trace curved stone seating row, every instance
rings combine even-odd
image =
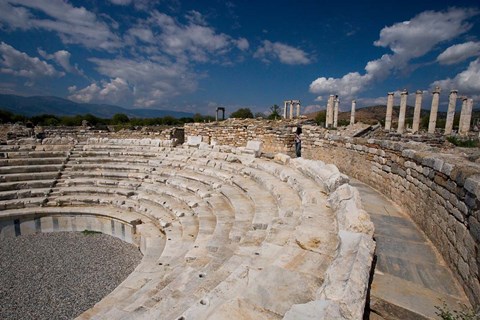
[[[85,312],[80,318],[162,318],[195,319],[230,316],[238,312],[257,318],[276,318],[286,315],[294,318],[321,308],[325,318],[333,314],[341,318],[358,318],[362,315],[373,247],[368,222],[358,209],[358,195],[342,183],[346,181],[338,172],[322,163],[304,163],[299,159],[284,159],[277,162],[255,158],[252,153],[226,147],[205,146],[172,148],[151,139],[91,139],[85,144],[76,145],[41,210],[55,212],[77,208],[84,210],[112,210],[135,215],[143,222],[138,227],[156,229],[159,237],[145,239],[151,252],[144,257],[148,264],[143,263],[115,290],[93,308]],[[342,267],[339,275],[331,266]],[[326,193],[331,193],[328,204]]]
[[[75,141],[69,139],[57,140],[46,139],[40,144],[34,139],[23,139],[16,141],[10,141],[11,144],[0,146],[0,210],[4,210],[43,206],[47,201],[47,197],[63,169]]]

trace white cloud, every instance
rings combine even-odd
[[[187,23],[183,24],[178,21],[174,18],[166,14],[154,10],[147,19],[142,20],[138,20],[136,25],[131,27],[126,34],[125,40],[134,50],[151,55],[166,55],[177,60],[185,63],[198,62],[206,63],[229,62],[226,54],[235,48],[245,52],[249,47],[249,43],[247,39],[243,38],[236,39],[226,34],[217,32],[212,27],[208,25],[203,15],[196,11],[190,11],[186,16]]]
[[[248,49],[249,47],[249,43],[247,39],[243,38],[239,38],[236,42],[237,48],[243,51]]]
[[[60,77],[64,75],[64,73],[58,71],[51,65],[44,61],[43,61],[36,57],[31,57],[25,53],[17,50],[11,46],[1,41],[0,46],[0,54],[1,58],[0,63],[0,73],[10,74],[16,76],[25,77],[31,79],[42,77]]]
[[[338,94],[348,99],[353,98],[359,93],[365,90],[374,83],[384,79],[396,71],[405,71],[409,69],[409,63],[412,59],[420,57],[431,51],[439,43],[452,39],[468,31],[472,26],[466,21],[479,12],[471,9],[450,8],[446,11],[424,11],[410,20],[392,25],[381,30],[379,39],[373,45],[391,49],[394,54],[385,54],[379,59],[369,61],[365,67],[366,73],[362,75],[358,72],[351,72],[340,78],[333,78],[319,77],[310,84],[310,91],[315,94]]]
[[[444,51],[437,57],[437,61],[441,64],[446,65],[456,64],[465,60],[472,57],[479,56],[480,54],[480,42],[469,41],[465,43],[454,45],[448,48]]]
[[[68,3],[61,0],[38,1],[34,0],[8,0],[0,5],[0,23],[1,23],[13,29],[19,28],[24,30],[31,29],[43,29],[54,32],[57,32],[63,42],[67,44],[81,44],[89,48],[109,50],[123,46],[122,45],[119,37],[112,33],[108,25],[98,19],[96,15],[82,7],[75,7]]]
[[[128,5],[133,2],[131,1],[133,0],[109,0],[110,2],[114,4],[123,6]]]
[[[187,64],[170,62],[166,63],[143,59],[141,60],[131,60],[123,58],[118,58],[113,60],[93,58],[89,60],[96,64],[98,72],[112,80],[102,83],[100,87],[96,82],[72,94],[72,98],[81,101],[104,101],[121,102],[124,104],[131,101],[134,106],[143,107],[160,106],[171,98],[181,94],[193,92],[197,87],[197,82],[200,76],[190,71]],[[128,86],[124,79],[128,79]],[[119,93],[124,92],[123,96]]]
[[[291,46],[278,42],[271,42],[267,40],[264,40],[261,45],[254,54],[254,58],[258,58],[267,63],[268,63],[273,59],[278,59],[282,63],[291,65],[306,64],[312,63],[310,58],[309,58],[307,53],[300,49],[295,48]]]
[[[326,106],[316,105],[310,105],[303,107],[302,105],[302,114],[307,114],[320,111],[326,109]]]
[[[392,26],[383,28],[380,33],[380,39],[373,43],[377,46],[386,47],[391,49],[397,55],[402,57],[406,60],[416,57],[422,56],[431,50],[437,44],[443,41],[452,39],[459,35],[464,33],[470,29],[472,25],[465,20],[479,13],[471,9],[451,8],[446,11],[426,11],[421,13],[410,20],[392,25]]]
[[[45,59],[49,60],[53,60],[59,65],[66,71],[70,73],[76,73],[74,74],[84,75],[82,70],[79,69],[77,65],[73,66],[70,63],[70,59],[71,55],[68,51],[64,50],[60,50],[52,54],[49,54],[43,50],[39,48],[38,51],[40,55],[41,56]]]
[[[476,95],[476,96],[480,94],[480,58],[478,58],[471,62],[467,68],[463,71],[457,74],[453,79],[449,78],[442,80],[433,82],[431,85],[432,88],[436,86],[440,86],[443,90],[450,90],[454,89],[459,91],[459,94],[464,95]]]
[[[128,83],[124,79],[120,78],[115,78],[107,82],[105,81],[98,85],[94,83],[80,90],[77,90],[76,86],[68,87],[71,94],[69,98],[73,100],[86,103],[91,102],[103,102],[107,101],[110,103],[116,103],[126,99],[130,100],[132,95],[132,91],[129,87]]]

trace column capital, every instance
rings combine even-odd
[[[356,100],[354,99],[353,98],[352,103],[356,103]]]
[[[438,86],[436,86],[432,93],[433,94],[439,93],[438,94],[441,92],[441,88]]]
[[[401,91],[401,95],[408,95],[408,91],[406,89],[403,89],[402,93]]]
[[[456,89],[452,90],[451,89],[450,94],[457,94],[458,92],[458,90],[454,90]]]
[[[394,92],[388,92],[388,95],[394,95]]]
[[[416,94],[423,94],[423,91],[422,90],[418,90],[417,89]]]

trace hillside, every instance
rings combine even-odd
[[[102,118],[111,118],[114,114],[121,113],[125,114],[130,117],[145,118],[151,118],[169,116],[177,118],[186,117],[192,117],[193,113],[182,112],[170,110],[150,109],[128,109],[113,105],[101,104],[97,104],[77,103],[70,100],[52,96],[37,96],[25,97],[16,95],[0,94],[0,109],[30,117],[43,114],[51,114],[59,116],[68,116],[90,114]]]

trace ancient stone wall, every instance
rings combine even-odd
[[[432,241],[456,275],[473,303],[480,303],[480,249],[480,165],[464,158],[460,155],[445,154],[441,151],[416,142],[405,143],[383,140],[352,138],[345,138],[326,134],[324,130],[315,126],[303,126],[303,135],[302,156],[311,159],[316,159],[335,164],[342,172],[360,180],[379,190],[403,208],[414,220]]]
[[[262,151],[268,153],[274,153],[278,152],[285,153],[290,155],[294,154],[294,130],[298,122],[294,120],[271,121],[248,119],[241,120],[233,119],[220,122],[185,124],[185,136],[202,136],[203,142],[211,144],[228,145],[238,147],[245,147],[248,141],[253,140],[257,140],[262,142]]]

